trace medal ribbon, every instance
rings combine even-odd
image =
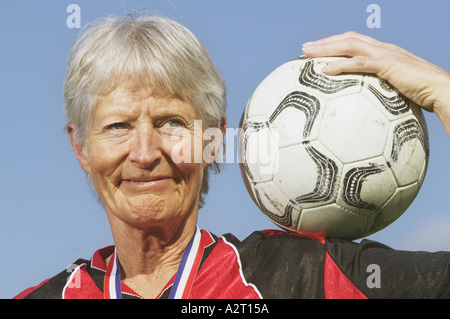
[[[104,299],[122,299],[121,289],[120,282],[120,270],[116,251],[115,249],[112,256],[105,275],[104,284]]]
[[[193,237],[183,253],[181,261],[168,299],[183,299],[188,298],[194,280],[203,255],[203,247],[201,247],[201,231],[197,226]],[[122,299],[122,296],[120,282],[120,270],[116,250],[115,250],[106,271],[104,283],[104,295],[105,299]]]

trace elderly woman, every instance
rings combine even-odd
[[[224,134],[226,128],[224,83],[205,49],[191,32],[179,24],[166,18],[144,16],[136,18],[107,18],[87,29],[74,46],[64,89],[67,119],[67,131],[77,159],[95,188],[108,216],[115,245],[98,250],[90,260],[78,259],[71,268],[19,294],[17,298],[324,298],[450,297],[450,253],[419,253],[399,252],[369,240],[357,243],[315,237],[304,237],[279,231],[257,231],[242,242],[230,235],[219,237],[197,227],[197,215],[208,189],[208,171],[219,169],[214,159],[223,140],[216,136],[206,150],[203,131],[213,128]],[[349,33],[305,45],[304,53],[311,56],[342,55],[356,57],[330,65],[328,72],[334,74],[347,71],[373,72],[388,80],[410,98],[437,114],[449,133],[450,117],[448,91],[450,77],[448,73],[394,46],[384,44],[358,34]],[[368,284],[367,266],[377,264],[383,270],[383,282],[375,288]]]

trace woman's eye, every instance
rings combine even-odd
[[[166,122],[166,124],[170,127],[177,127],[184,126],[184,122],[180,119],[171,119]]]
[[[109,130],[118,130],[127,129],[128,127],[128,125],[127,124],[122,122],[117,122],[119,123],[114,123],[107,126],[106,129]]]

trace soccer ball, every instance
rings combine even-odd
[[[317,233],[330,237],[352,240],[368,236],[386,227],[402,215],[417,195],[425,177],[429,155],[428,135],[425,121],[420,108],[402,95],[386,81],[372,75],[350,74],[327,76],[321,71],[324,66],[337,58],[309,58],[302,56],[284,64],[271,73],[257,88],[248,102],[241,119],[238,147],[241,172],[246,186],[253,200],[264,214],[280,228],[306,234]]]

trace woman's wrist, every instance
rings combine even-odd
[[[440,88],[439,97],[435,102],[433,108],[434,113],[436,114],[442,123],[447,133],[450,138],[450,75],[448,72],[443,78],[441,82]]]

